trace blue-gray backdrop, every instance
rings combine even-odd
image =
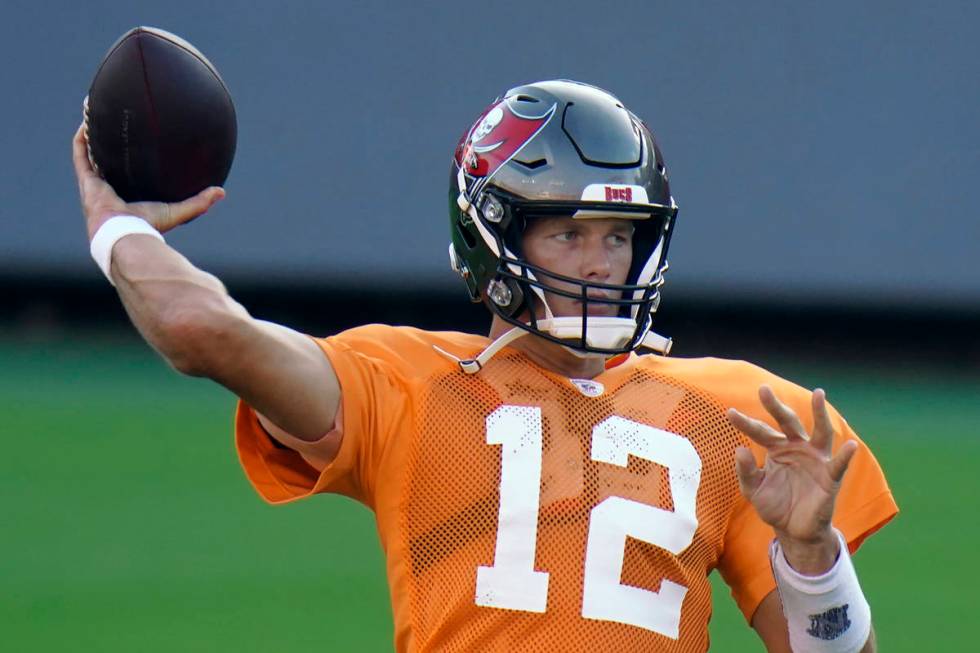
[[[131,26],[148,24],[174,31],[197,45],[218,67],[236,98],[240,145],[223,206],[170,238],[192,260],[223,275],[250,280],[447,289],[458,283],[446,267],[446,188],[450,154],[460,133],[494,96],[516,83],[554,77],[581,79],[611,89],[652,127],[662,144],[680,211],[668,287],[672,293],[765,299],[972,308],[980,305],[979,229],[975,201],[980,170],[978,2],[598,2],[593,0],[465,2],[258,2],[174,0],[165,3],[4,0],[0,13],[0,167],[0,273],[98,276],[86,252],[67,149],[90,78],[110,43]]]

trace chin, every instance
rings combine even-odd
[[[619,314],[617,309],[613,307],[597,307],[596,309],[587,311],[587,317],[617,317]]]
[[[586,317],[617,317],[619,313],[616,306],[605,304],[594,304],[587,307]],[[556,317],[582,317],[582,304],[577,304],[561,314],[555,313]]]

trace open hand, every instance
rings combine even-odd
[[[766,449],[767,455],[763,467],[758,467],[749,449],[740,446],[736,451],[736,470],[742,494],[751,502],[761,519],[773,527],[790,563],[801,572],[818,573],[833,564],[839,546],[831,528],[835,500],[844,474],[857,448],[857,442],[845,441],[835,455],[831,456],[834,432],[823,389],[812,392],[813,433],[808,435],[797,415],[777,398],[769,386],[763,385],[758,392],[763,405],[779,426],[781,433],[765,422],[747,416],[734,409],[729,409],[728,417],[732,424],[755,442]]]
[[[83,213],[86,219],[89,240],[105,221],[116,215],[132,215],[143,218],[162,234],[203,214],[215,203],[226,195],[221,187],[210,187],[192,197],[178,203],[146,202],[125,203],[115,192],[111,186],[96,173],[89,161],[84,121],[76,132],[73,141],[73,164],[78,184]]]

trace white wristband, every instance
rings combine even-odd
[[[112,249],[118,240],[128,235],[135,234],[146,234],[164,241],[163,236],[145,220],[136,216],[120,215],[111,218],[102,224],[92,239],[90,246],[90,252],[93,258],[111,284],[115,285],[110,273]]]
[[[787,623],[792,651],[796,653],[855,653],[861,650],[870,635],[871,621],[870,607],[862,591],[848,551],[846,540],[840,532],[836,531],[840,544],[840,552],[837,561],[830,570],[820,576],[805,576],[793,569],[786,560],[777,539],[770,546],[770,559]]]

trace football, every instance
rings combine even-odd
[[[98,68],[89,90],[84,113],[90,160],[97,171],[124,201],[181,201],[210,186],[223,185],[230,171],[236,148],[237,134],[236,114],[230,93],[217,70],[199,50],[178,36],[157,28],[136,27],[125,34],[112,46]]]

